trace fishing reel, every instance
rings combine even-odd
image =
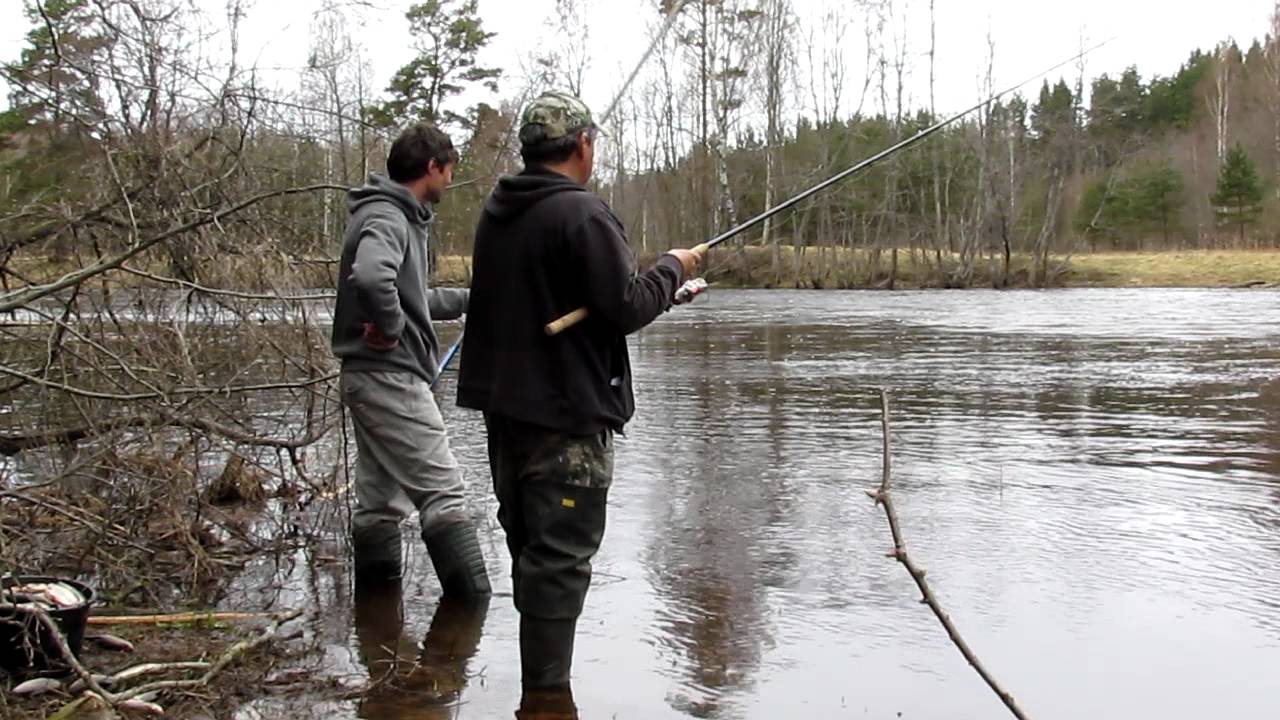
[[[684,283],[675,293],[673,297],[673,305],[679,305],[689,303],[698,295],[706,291],[710,284],[703,278],[699,277],[690,280]]]

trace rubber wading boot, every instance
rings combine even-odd
[[[392,522],[380,522],[369,526],[352,528],[352,540],[354,559],[354,569],[357,582],[374,582],[400,579],[402,574],[401,563],[401,533],[399,524]]]
[[[521,615],[519,638],[523,687],[527,689],[564,689],[569,687],[576,625],[576,619],[562,620],[551,620],[535,618]]]
[[[424,533],[424,541],[443,590],[444,597],[463,599],[486,597],[492,593],[482,552],[472,522],[460,522],[447,525],[429,534]]]

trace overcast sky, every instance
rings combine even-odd
[[[937,0],[937,98],[940,111],[960,109],[978,100],[977,78],[985,65],[988,30],[995,41],[997,87],[1020,80],[1077,52],[1083,36],[1086,45],[1118,35],[1108,46],[1089,56],[1085,73],[1090,76],[1103,72],[1115,73],[1135,64],[1144,76],[1173,73],[1194,47],[1208,49],[1229,36],[1244,46],[1265,34],[1273,2],[1267,0]],[[645,28],[656,21],[652,0],[585,0],[591,64],[584,91],[585,100],[596,109],[605,106],[646,47]],[[265,68],[281,68],[274,80],[285,88],[297,75],[287,71],[306,64],[309,25],[317,0],[244,0],[249,12],[242,39],[243,59]],[[496,32],[484,62],[515,71],[521,58],[549,36],[548,19],[555,14],[556,0],[479,0],[485,29]],[[361,27],[352,32],[361,39],[372,62],[377,86],[383,88],[395,70],[413,56],[403,14],[412,0],[373,0],[374,9],[360,11]],[[917,63],[912,85],[917,106],[927,99],[928,0],[896,1],[907,20],[908,43]],[[0,0],[0,59],[17,59],[29,28],[20,6],[32,0]],[[829,5],[853,6],[836,0],[792,0],[803,21],[814,25]],[[225,16],[225,0],[190,0],[218,24]],[[855,51],[849,61],[851,78],[865,73]],[[850,32],[859,41],[863,32],[856,24]],[[513,81],[503,89],[514,92]],[[1024,92],[1034,95],[1035,85]]]

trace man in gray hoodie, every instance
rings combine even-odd
[[[387,158],[387,174],[371,173],[367,184],[348,193],[349,218],[344,238],[332,335],[332,350],[341,361],[341,394],[352,415],[358,454],[355,483],[356,505],[352,525],[356,580],[396,580],[401,574],[401,523],[415,508],[420,514],[421,533],[446,597],[478,597],[490,595],[490,585],[472,519],[467,512],[460,470],[450,449],[446,429],[430,386],[438,371],[438,343],[431,320],[456,319],[467,311],[468,290],[427,288],[428,225],[432,219],[430,205],[440,201],[459,158],[448,135],[433,127],[419,124],[404,131],[394,142]]]

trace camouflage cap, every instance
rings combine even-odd
[[[533,145],[546,141],[559,139],[586,128],[596,127],[589,108],[578,98],[568,93],[551,91],[542,94],[533,100],[522,112],[519,134],[521,143],[525,145]]]

